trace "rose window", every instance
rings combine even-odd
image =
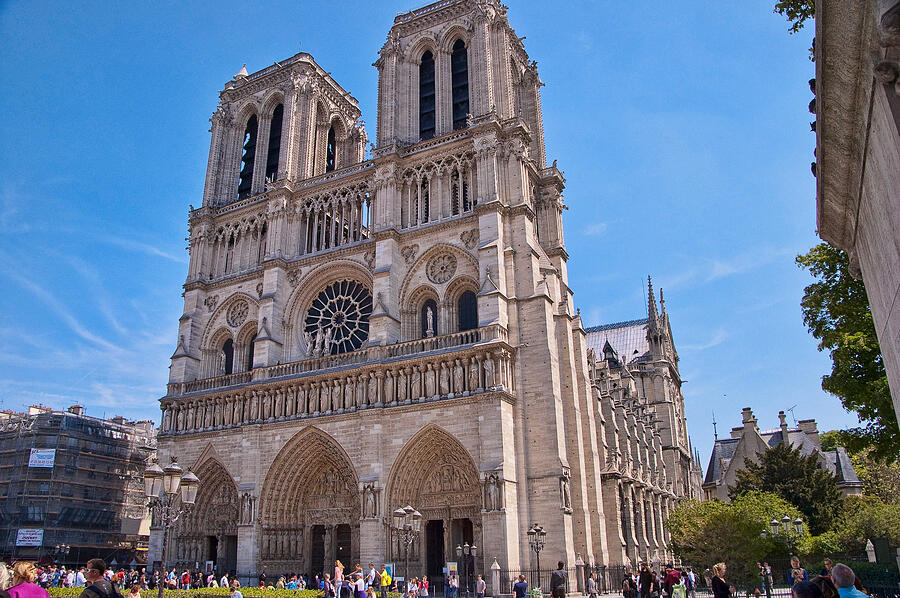
[[[451,254],[445,253],[437,256],[430,261],[426,268],[427,275],[430,280],[437,284],[442,284],[448,281],[452,277],[456,270],[457,266],[457,261],[455,256]]]
[[[369,318],[372,312],[372,299],[370,291],[357,281],[341,280],[328,285],[313,301],[307,313],[303,330],[320,355],[332,355],[360,349],[368,338],[369,328]]]

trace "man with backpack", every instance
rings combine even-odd
[[[86,566],[85,577],[87,584],[85,588],[81,593],[79,598],[122,598],[122,595],[116,587],[105,575],[107,568],[105,561],[99,558],[95,558],[88,561]]]

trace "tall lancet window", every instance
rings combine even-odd
[[[232,374],[234,370],[234,345],[233,340],[229,338],[224,343],[222,347],[222,374]]]
[[[419,69],[419,138],[424,139],[434,138],[435,133],[436,111],[435,90],[435,66],[432,51],[426,51],[422,56]]]
[[[453,117],[453,130],[465,128],[467,116],[469,112],[469,96],[467,50],[462,39],[455,41],[452,51],[451,60],[452,113]]]
[[[258,125],[258,120],[256,115],[252,115],[249,119],[246,126],[244,134],[243,150],[238,191],[238,199],[249,197],[252,191],[253,177],[257,141]]]
[[[458,328],[460,332],[474,329],[478,327],[477,302],[477,298],[474,292],[470,291],[466,291],[458,298]]]
[[[326,173],[335,170],[336,164],[336,139],[334,126],[332,125],[329,129],[327,137],[326,154]]]
[[[283,118],[283,105],[279,104],[274,110],[272,114],[269,136],[267,152],[266,170],[265,175],[266,180],[273,181],[277,179],[280,154],[280,150]]]

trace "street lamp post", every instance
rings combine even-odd
[[[57,544],[54,548],[54,552],[57,558],[57,562],[64,565],[65,558],[69,553],[71,548],[68,544]]]
[[[781,519],[773,518],[769,523],[769,535],[773,538],[780,536],[785,537],[785,542],[790,552],[793,552],[794,545],[797,537],[801,536],[803,531],[804,521],[799,517],[792,520],[788,515],[784,515]],[[767,532],[764,530],[761,535],[763,538],[767,537]],[[793,525],[794,536],[790,535],[791,529],[791,525]]]
[[[419,533],[421,528],[422,515],[415,509],[412,506],[408,505],[393,511],[393,517],[392,526],[404,544],[405,554],[405,575],[404,579],[407,589],[409,582],[409,575],[408,571],[409,563],[409,550],[412,543]]]
[[[527,531],[529,544],[531,548],[536,554],[536,560],[538,577],[537,588],[540,588],[541,582],[540,553],[544,547],[546,532],[543,528],[536,523]]]
[[[151,510],[155,511],[163,528],[163,535],[161,561],[162,576],[158,585],[158,598],[163,598],[163,591],[166,580],[168,540],[169,529],[182,515],[188,512],[195,502],[199,484],[199,479],[191,471],[186,472],[179,466],[174,455],[170,464],[163,469],[159,465],[156,459],[145,469],[144,476],[145,491]],[[180,504],[177,503],[179,488],[181,491]]]
[[[469,598],[470,588],[470,579],[474,565],[475,558],[477,555],[477,547],[474,543],[470,546],[467,542],[460,546],[456,546],[456,553],[459,561],[462,566],[462,578],[465,586],[466,598]]]

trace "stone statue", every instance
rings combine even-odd
[[[324,345],[324,339],[325,341],[324,331],[320,325],[317,329],[315,337],[315,346],[312,357],[321,357]]]
[[[179,408],[177,412],[176,429],[179,431],[186,429],[184,427],[185,423],[184,416],[185,414],[183,409]]]
[[[272,416],[271,409],[271,396],[270,392],[266,391],[262,391],[262,409],[260,415],[260,419],[268,419]]]
[[[304,343],[303,345],[304,353],[306,358],[310,358],[314,356],[313,354],[315,347],[315,339],[312,333],[308,331],[304,331],[303,334]]]
[[[474,392],[481,387],[479,380],[479,375],[478,362],[476,358],[472,356],[468,368],[469,377],[468,375],[468,387],[470,392]]]
[[[368,405],[372,405],[376,404],[378,399],[377,394],[377,381],[376,376],[374,372],[370,372],[368,384],[367,395],[366,399]]]
[[[485,387],[489,389],[495,388],[496,384],[493,357],[489,357],[483,361],[484,374],[485,380]]]
[[[448,368],[445,363],[442,362],[440,366],[440,380],[439,378],[440,394],[443,396],[448,395],[450,391],[450,374]]]
[[[354,400],[353,398],[355,385],[352,376],[348,376],[345,380],[344,387],[344,395],[343,406],[345,410],[350,409],[354,407]]]
[[[492,475],[491,478],[493,481],[490,491],[492,495],[491,498],[494,510],[498,510],[502,508],[501,485],[500,481],[496,475]]]
[[[569,483],[570,479],[568,473],[564,473],[560,478],[560,484],[561,506],[562,508],[567,510],[571,509],[571,499]]]
[[[421,370],[419,366],[416,366],[413,370],[411,382],[411,388],[410,399],[414,401],[420,399],[422,395],[421,390]]]
[[[495,484],[495,480],[493,476],[489,476],[485,482],[484,503],[486,511],[491,511],[495,510],[494,495],[493,488]]]
[[[364,517],[368,518],[372,518],[376,517],[375,489],[371,486],[366,486],[365,490],[364,505]]]
[[[401,369],[400,372],[399,378],[397,378],[397,401],[401,403],[405,402],[407,399],[407,377],[405,369]]]
[[[428,398],[435,396],[436,387],[435,382],[435,372],[433,368],[432,364],[428,363],[425,375],[425,396]]]
[[[259,417],[259,403],[257,394],[254,390],[251,395],[250,402],[250,408],[249,421],[256,421]]]
[[[426,305],[426,327],[425,336],[429,338],[433,337],[435,333],[434,330],[434,311],[430,305]]]
[[[339,380],[335,379],[332,383],[331,394],[331,408],[333,411],[342,410],[342,398],[341,385]]]
[[[456,396],[461,395],[464,391],[464,372],[460,360],[456,358],[453,373],[453,391]]]
[[[274,418],[281,418],[284,413],[284,401],[283,392],[281,389],[277,389],[275,395],[275,409]]]
[[[324,344],[322,350],[322,355],[323,357],[331,355],[332,341],[334,332],[334,328],[329,327],[326,331],[325,334]]]

